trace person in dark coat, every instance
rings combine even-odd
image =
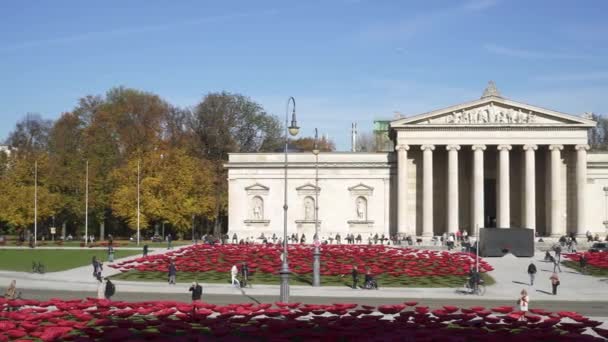
[[[96,256],[93,256],[92,261],[92,265],[94,270],[93,275],[98,281],[101,281],[101,275],[103,268],[102,263],[98,261]]]
[[[586,271],[587,259],[585,255],[586,254],[582,254],[579,260],[580,271],[583,275]]]
[[[359,277],[359,273],[356,265],[354,265],[352,269],[351,276],[352,274],[352,287],[353,289],[357,289]]]
[[[169,284],[171,284],[175,285],[176,279],[176,274],[177,272],[176,267],[173,261],[171,261],[168,268]]]
[[[143,255],[145,258],[148,254],[148,246],[146,243],[143,247]]]
[[[104,295],[107,300],[110,300],[113,295],[114,295],[116,290],[115,285],[111,282],[109,278],[105,278],[106,281],[105,286]]]
[[[192,292],[192,300],[193,302],[198,301],[200,301],[202,296],[202,286],[198,284],[199,283],[195,281],[189,289],[190,292]]]
[[[248,266],[246,262],[243,262],[240,270],[241,276],[241,287],[247,287],[248,281],[249,271]]]
[[[238,242],[238,238],[236,233],[234,233],[232,237],[232,242],[233,244],[237,244]]]
[[[172,238],[171,234],[168,234],[167,239],[167,249],[172,249]]]
[[[532,286],[534,285],[534,281],[535,275],[537,272],[536,266],[535,266],[533,262],[531,262],[528,267],[528,269],[527,271],[529,275],[530,279],[530,285]]]

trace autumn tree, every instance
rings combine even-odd
[[[140,176],[140,226],[143,230],[157,222],[164,222],[170,224],[179,231],[185,231],[191,228],[192,216],[213,217],[215,208],[213,186],[210,167],[208,163],[197,158],[190,156],[180,149],[150,151],[144,154],[141,159],[135,156],[124,166],[114,171],[113,176],[118,186],[112,196],[112,208],[114,212],[125,220],[131,229],[135,229],[137,225],[137,170],[139,162]]]
[[[14,152],[8,157],[7,170],[0,178],[0,187],[2,190],[2,196],[0,196],[0,221],[4,221],[16,231],[20,231],[32,227],[35,219],[34,208],[35,189],[36,185],[35,176],[35,167],[37,163],[37,215],[38,223],[51,217],[55,212],[60,203],[56,195],[51,192],[48,187],[49,163],[48,155],[44,153],[32,154],[34,153]]]
[[[303,137],[290,141],[290,148],[292,147],[296,150],[305,152],[313,150],[315,141],[314,137]],[[320,137],[317,143],[318,149],[322,152],[328,152],[335,151],[335,145],[333,141],[324,137]]]

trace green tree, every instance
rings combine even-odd
[[[221,221],[227,205],[227,194],[226,173],[222,163],[228,159],[228,153],[237,152],[248,152],[273,151],[281,147],[282,137],[281,123],[276,117],[266,113],[262,106],[245,96],[226,92],[207,94],[193,110],[191,121],[191,127],[197,143],[197,148],[201,157],[211,162],[214,170],[215,212],[214,233],[217,237],[221,232]]]

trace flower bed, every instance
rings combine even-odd
[[[592,253],[586,252],[588,253],[570,253],[564,254],[564,257],[570,260],[578,263],[583,254],[587,259],[587,264],[591,266],[603,269],[608,269],[608,253],[602,252],[598,252]]]
[[[573,268],[581,272],[579,260],[583,254],[587,259],[587,265],[585,273],[595,276],[604,277],[608,276],[608,253],[604,252],[595,252],[593,253],[587,252],[583,253],[571,253],[563,254],[564,258],[569,259],[563,263],[569,267]]]
[[[350,273],[353,265],[357,265],[361,273],[368,267],[373,275],[418,277],[443,276],[463,276],[467,274],[471,265],[475,263],[475,255],[468,253],[453,253],[442,251],[436,251],[405,249],[373,245],[369,246],[336,245],[322,247],[321,274],[327,276],[345,275]],[[202,245],[195,245],[161,255],[153,255],[119,263],[111,266],[123,271],[136,270],[140,272],[166,272],[169,262],[173,259],[179,272],[215,272],[228,273],[233,265],[246,261],[251,273],[278,274],[280,263],[281,247],[276,245],[222,245],[218,246]],[[290,245],[289,250],[289,261],[292,272],[299,275],[312,273],[312,246],[302,245]],[[492,267],[480,258],[480,272],[492,271]]]
[[[144,339],[165,340],[169,339],[190,340],[285,340],[310,340],[377,341],[409,339],[416,340],[489,341],[518,339],[559,341],[602,340],[583,333],[592,329],[599,335],[608,336],[608,330],[597,328],[603,323],[591,320],[574,312],[547,312],[543,310],[531,310],[531,314],[522,317],[523,313],[513,311],[513,307],[499,307],[487,309],[483,307],[460,308],[449,306],[434,310],[414,302],[392,305],[371,306],[352,304],[319,305],[294,303],[254,304],[233,304],[222,306],[204,303],[189,304],[177,302],[148,302],[130,303],[91,299],[83,300],[64,300],[56,299],[45,302],[20,300],[8,301],[0,299],[0,341],[38,339],[43,341],[66,340],[80,341],[99,340]],[[6,311],[7,307],[18,307],[13,311]]]

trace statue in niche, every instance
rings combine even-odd
[[[360,220],[366,220],[366,201],[364,198],[360,197],[356,199],[358,200],[357,201],[356,206],[357,218]]]
[[[257,197],[255,197],[252,204],[253,218],[255,220],[263,220],[263,202],[261,198]]]
[[[311,197],[306,197],[304,200],[304,218],[306,221],[310,221],[314,220],[314,201]]]

